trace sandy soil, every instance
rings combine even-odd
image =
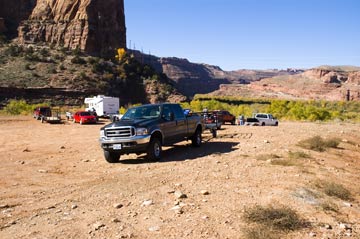
[[[204,135],[204,144],[199,148],[193,148],[186,142],[164,149],[163,160],[155,163],[147,162],[143,156],[123,155],[120,163],[110,164],[105,161],[98,141],[99,129],[105,122],[94,125],[81,125],[66,122],[60,125],[43,124],[29,117],[10,117],[0,116],[0,238],[228,238],[246,238],[245,230],[253,226],[243,218],[244,210],[255,205],[270,206],[287,206],[296,211],[309,226],[278,237],[287,238],[360,238],[360,124],[340,123],[303,123],[281,122],[279,127],[245,127],[227,125],[218,132],[219,137],[213,140],[208,133]],[[301,140],[316,135],[328,138],[339,137],[342,141],[337,149],[332,149],[321,153],[302,149],[296,144]],[[334,182],[342,185],[351,192],[353,200],[349,202],[325,195],[316,185],[319,181]],[[311,158],[297,158],[292,166],[274,165],[274,155],[285,161],[289,159],[289,152],[306,152]],[[325,203],[331,203],[337,210],[328,212],[321,207]],[[180,199],[179,192],[187,196]]]

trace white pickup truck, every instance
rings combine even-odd
[[[278,126],[279,123],[277,119],[272,116],[272,114],[264,113],[257,113],[252,117],[258,119],[261,126]]]

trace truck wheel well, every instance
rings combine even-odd
[[[151,136],[151,139],[156,138],[157,138],[161,141],[159,142],[163,142],[161,133],[157,131],[158,132],[154,132]]]

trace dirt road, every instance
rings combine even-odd
[[[105,161],[98,143],[99,129],[103,124],[91,125],[81,125],[66,122],[60,125],[43,124],[29,117],[0,117],[0,238],[247,238],[246,230],[253,226],[243,218],[244,210],[255,205],[270,206],[286,206],[296,211],[307,224],[304,228],[288,232],[281,236],[287,238],[360,238],[360,124],[340,123],[304,123],[280,122],[279,127],[255,127],[226,125],[218,133],[219,138],[211,139],[210,134],[205,134],[203,147],[193,148],[186,142],[164,149],[163,160],[155,163],[147,162],[143,156],[123,155],[120,163],[110,164]],[[303,149],[296,145],[299,141],[316,135],[326,138],[339,137],[342,141],[338,148],[320,152]],[[331,182],[342,185],[351,192],[352,200],[346,200],[327,195],[317,186],[320,182]],[[310,157],[291,157],[295,151]],[[332,205],[334,210],[326,210],[325,204]]]

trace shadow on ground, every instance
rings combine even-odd
[[[181,145],[175,145],[168,148],[163,149],[162,158],[158,163],[164,163],[178,161],[193,160],[202,157],[214,154],[218,154],[227,153],[234,151],[235,147],[239,143],[229,142],[205,142],[199,147],[192,147],[191,144]],[[147,163],[151,162],[147,160],[145,154],[141,154],[143,155],[139,155],[137,159],[126,159],[126,155],[122,155],[121,158],[120,163],[125,164],[140,164]]]

